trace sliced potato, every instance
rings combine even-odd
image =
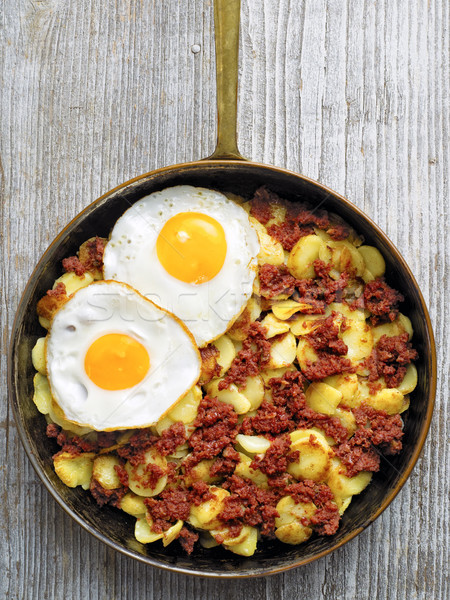
[[[317,412],[328,415],[333,415],[342,399],[342,393],[337,389],[323,382],[315,382],[310,384],[306,391],[305,395],[308,406]]]
[[[49,413],[51,409],[52,399],[50,388],[48,380],[46,376],[38,372],[35,375],[33,379],[34,390],[33,401],[39,411],[40,412],[45,415]]]
[[[364,322],[361,321],[347,320],[347,327],[341,334],[341,338],[348,347],[347,356],[353,365],[357,365],[361,361],[370,356],[373,348],[373,338],[370,326]]]
[[[274,369],[288,366],[295,360],[296,354],[296,338],[290,331],[284,336],[275,340],[271,345],[270,354],[269,369]]]
[[[316,513],[316,506],[312,503],[303,503],[305,502],[296,503],[291,496],[284,496],[277,504],[276,509],[280,516],[275,519],[276,530],[275,535],[281,541],[288,544],[296,545],[305,542],[312,534],[312,529],[302,524],[303,519],[309,519]]]
[[[269,235],[264,225],[259,222],[258,220],[251,216],[250,215],[249,219],[258,236],[260,248],[257,258],[258,260],[258,264],[265,264],[280,265],[284,263],[284,251],[281,243]]]
[[[154,542],[163,538],[163,533],[156,533],[151,530],[151,525],[147,521],[145,517],[137,518],[135,526],[135,536],[138,542],[145,544]]]
[[[214,498],[201,503],[199,506],[191,505],[189,520],[190,524],[197,528],[202,529],[211,530],[219,528],[221,524],[217,517],[222,510],[223,510],[225,498],[230,495],[227,490],[215,486],[211,486],[210,491]]]
[[[405,376],[400,384],[397,389],[404,395],[411,393],[415,389],[417,385],[418,377],[417,370],[414,364],[412,363],[407,366],[407,370]]]
[[[251,408],[251,404],[244,394],[240,392],[235,384],[230,384],[229,387],[222,390],[219,389],[219,384],[223,379],[216,379],[206,385],[206,390],[209,395],[213,397],[217,397],[220,401],[231,405],[238,414],[246,414]]]
[[[248,301],[246,306],[241,314],[234,323],[230,329],[228,329],[227,334],[232,340],[243,341],[247,337],[250,324],[257,320],[261,313],[261,301],[258,295],[253,294],[251,298]]]
[[[317,361],[318,357],[316,353],[312,347],[309,343],[305,338],[300,338],[298,341],[296,354],[299,365],[302,370],[306,369],[309,362],[313,363]]]
[[[150,497],[158,495],[165,487],[167,483],[167,475],[162,475],[155,483],[153,487],[149,483],[149,473],[146,466],[154,465],[166,471],[167,467],[167,462],[165,458],[158,453],[153,446],[145,454],[145,464],[132,465],[128,460],[125,464],[125,469],[128,474],[130,490],[139,496]]]
[[[255,527],[243,526],[246,530],[248,529],[244,540],[238,543],[231,545],[224,543],[224,547],[226,548],[235,554],[248,557],[253,555],[256,550],[256,547],[258,539],[258,531]]]
[[[65,285],[66,291],[67,296],[71,296],[74,293],[79,289],[85,287],[94,281],[94,277],[90,272],[86,272],[84,275],[78,276],[73,272],[66,272],[62,276],[55,280],[53,287],[54,290],[59,283],[63,283]]]
[[[198,407],[202,398],[202,392],[200,387],[196,385],[176,404],[174,408],[171,409],[167,415],[174,422],[180,421],[186,424],[191,422],[196,418]]]
[[[333,387],[341,393],[342,395],[341,403],[352,408],[354,400],[358,395],[358,376],[354,373],[349,374],[347,373],[330,376],[322,380],[322,382]]]
[[[131,492],[126,493],[120,501],[120,508],[126,513],[136,517],[140,516],[144,516],[147,510],[146,506],[145,506],[143,497],[137,495]]]
[[[364,260],[366,268],[367,268],[375,279],[384,275],[386,266],[384,259],[380,251],[376,248],[372,246],[362,245],[358,249]]]
[[[367,486],[370,482],[372,477],[372,473],[364,470],[353,477],[347,477],[345,474],[345,467],[339,459],[333,457],[331,464],[327,483],[336,498],[346,498],[361,493]]]
[[[166,547],[179,536],[179,534],[185,522],[179,519],[177,522],[162,534],[163,546]]]
[[[120,462],[117,456],[106,454],[98,456],[94,459],[92,475],[97,482],[105,489],[111,490],[121,487],[120,480],[114,467],[120,465]]]
[[[285,320],[289,319],[296,313],[304,309],[304,304],[300,303],[293,300],[283,300],[272,303],[272,311],[276,318],[280,320]]]
[[[287,264],[288,269],[293,276],[298,279],[306,279],[315,277],[315,272],[313,264],[319,257],[320,248],[324,246],[324,243],[320,237],[314,234],[300,238],[290,253]]]
[[[261,404],[264,398],[264,384],[261,375],[257,375],[255,376],[249,377],[246,379],[245,386],[240,392],[250,403],[250,410],[256,410]]]
[[[35,345],[32,350],[32,362],[34,367],[40,374],[45,375],[47,374],[46,365],[45,345],[46,341],[46,337],[42,337],[37,340]]]
[[[331,450],[324,435],[311,429],[297,430],[290,434],[292,451],[299,451],[299,457],[297,461],[289,464],[287,470],[292,476],[299,480],[308,479],[315,481],[324,481],[328,474]]]
[[[406,403],[403,395],[397,388],[384,388],[373,395],[369,395],[365,400],[365,403],[377,410],[384,410],[390,415],[397,414],[405,410]]]
[[[270,446],[271,443],[268,439],[261,436],[252,436],[248,435],[238,434],[236,437],[236,442],[240,444],[244,451],[250,454],[262,454],[266,452]]]
[[[55,456],[54,461],[55,472],[65,485],[71,488],[81,485],[84,490],[88,489],[90,485],[93,467],[94,453],[85,453],[78,456],[74,456],[66,452],[64,452]]]
[[[290,325],[285,321],[279,319],[270,311],[264,318],[261,322],[261,324],[267,331],[265,335],[266,339],[269,339],[275,336],[288,332],[290,329]]]
[[[228,370],[236,355],[236,350],[234,345],[231,339],[227,335],[223,335],[212,343],[219,352],[219,356],[217,358],[217,363],[221,366],[221,370],[220,375],[221,376]]]

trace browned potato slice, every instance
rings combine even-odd
[[[79,456],[74,456],[66,452],[64,452],[55,456],[54,463],[55,472],[65,485],[71,488],[81,485],[85,489],[89,489],[92,474],[94,453],[85,453]]]
[[[290,254],[288,259],[287,266],[291,274],[298,279],[314,278],[315,272],[313,264],[314,261],[319,258],[319,253],[324,244],[320,237],[314,234],[302,237],[295,245]]]
[[[325,481],[329,470],[331,449],[324,435],[312,429],[298,430],[291,433],[291,451],[299,451],[299,457],[297,461],[289,464],[287,471],[294,477],[299,480],[308,479],[315,481]]]
[[[314,382],[307,388],[305,396],[308,406],[317,412],[328,415],[333,415],[342,399],[342,394],[340,391],[324,382]]]
[[[208,530],[217,529],[221,524],[217,517],[222,510],[223,510],[225,498],[230,495],[228,491],[222,488],[213,486],[209,488],[213,498],[200,504],[199,506],[191,505],[189,521],[194,527]]]
[[[145,453],[145,463],[135,466],[127,461],[125,464],[125,468],[128,474],[129,482],[129,487],[131,491],[140,496],[149,497],[158,495],[165,487],[167,483],[167,476],[163,475],[158,479],[153,488],[149,482],[149,474],[146,469],[148,465],[155,465],[166,471],[167,465],[166,459],[159,454],[153,447]]]
[[[101,455],[94,459],[92,475],[95,480],[105,489],[111,490],[121,487],[120,480],[114,467],[120,465],[119,459],[113,455]]]
[[[275,532],[276,537],[281,541],[288,544],[297,545],[307,540],[312,534],[312,529],[302,524],[302,520],[307,519],[312,517],[316,511],[316,506],[312,503],[296,503],[291,496],[285,496],[277,504],[276,509],[280,516],[274,521],[277,528]]]
[[[143,544],[152,543],[158,540],[163,538],[163,533],[156,533],[151,530],[151,524],[148,523],[145,517],[140,517],[136,519],[135,530],[135,536],[138,541]]]

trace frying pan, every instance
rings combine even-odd
[[[240,155],[236,142],[237,86],[240,0],[214,0],[216,48],[218,129],[216,150],[208,159],[158,169],[122,184],[105,194],[80,213],[56,238],[44,254],[32,274],[21,299],[13,326],[9,356],[8,379],[9,393],[20,436],[29,458],[43,483],[62,508],[95,537],[123,553],[147,564],[183,573],[215,577],[245,577],[271,574],[302,565],[327,554],[353,538],[377,518],[401,489],[419,456],[431,421],[436,384],[436,356],[431,323],[423,297],[410,270],[398,251],[380,229],[360,210],[343,197],[317,182],[287,170],[248,161]],[[290,546],[274,541],[261,542],[256,554],[250,558],[238,557],[220,548],[205,550],[199,547],[189,558],[174,543],[163,550],[159,543],[142,545],[134,537],[134,519],[122,512],[108,507],[98,508],[90,494],[78,488],[72,489],[65,486],[55,474],[51,457],[56,449],[45,435],[45,421],[32,402],[34,370],[31,361],[31,351],[36,341],[43,333],[36,316],[36,303],[61,273],[61,259],[75,253],[82,242],[95,235],[107,238],[114,223],[130,205],[149,193],[181,183],[233,192],[248,198],[262,183],[285,199],[303,201],[338,214],[363,236],[366,242],[379,248],[385,258],[387,278],[406,298],[403,310],[411,319],[415,333],[415,346],[421,355],[418,364],[418,385],[411,398],[411,406],[405,417],[404,446],[402,453],[388,460],[383,459],[380,472],[375,474],[367,492],[355,497],[343,517],[338,532],[330,537],[316,537],[299,546]]]

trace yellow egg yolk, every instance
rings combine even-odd
[[[150,368],[150,359],[147,350],[140,342],[125,334],[116,333],[105,335],[95,340],[88,349],[85,358],[85,370],[91,381],[99,387],[106,390],[120,390],[133,387],[142,381]]]
[[[224,263],[227,250],[225,233],[220,223],[213,218],[205,214],[196,212],[183,212],[174,216],[167,221],[159,234],[156,244],[157,255],[161,264],[168,273],[177,279],[187,283],[198,284],[206,282],[214,278],[220,271]]]

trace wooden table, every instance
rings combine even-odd
[[[301,569],[264,579],[240,581],[211,581],[154,570],[122,556],[96,541],[64,514],[41,485],[22,449],[2,387],[0,452],[2,457],[1,548],[0,595],[8,599],[152,599],[193,598],[247,600],[251,598],[290,599],[446,599],[450,597],[448,574],[448,439],[449,293],[449,2],[445,0],[242,0],[239,142],[244,156],[298,171],[337,190],[373,217],[400,249],[416,276],[430,308],[436,332],[440,375],[435,415],[423,455],[401,493],[375,524],[339,551]],[[146,0],[3,0],[0,15],[3,54],[1,82],[1,173],[2,188],[1,374],[6,379],[6,352],[10,327],[21,293],[36,261],[59,230],[86,205],[119,183],[157,167],[206,156],[213,151],[215,136],[215,86],[211,0]]]

